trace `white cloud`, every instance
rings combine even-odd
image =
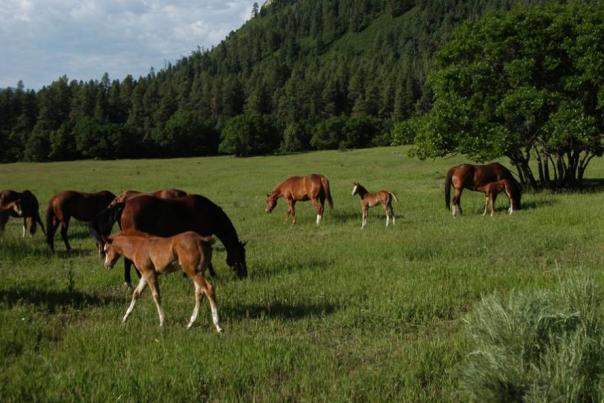
[[[107,71],[111,78],[124,78],[128,73],[136,77],[146,74],[152,66],[157,70],[163,67],[166,62],[173,62],[199,47],[208,48],[217,44],[231,31],[238,28],[249,17],[254,0],[175,0],[171,1],[155,0],[0,0],[0,87],[15,86],[18,80],[23,80],[26,87],[37,89],[64,74],[71,79],[83,80],[98,79]]]

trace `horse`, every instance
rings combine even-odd
[[[60,223],[61,227],[61,235],[66,247],[67,251],[71,250],[67,235],[70,219],[72,217],[80,221],[89,222],[95,218],[115,198],[114,194],[108,191],[102,191],[95,193],[87,193],[75,191],[64,191],[55,195],[49,200],[46,219],[47,227],[47,244],[54,253],[54,235]]]
[[[323,216],[325,199],[327,200],[331,208],[333,208],[333,202],[328,179],[324,176],[319,174],[313,174],[306,176],[291,176],[277,185],[271,192],[266,194],[266,207],[265,212],[270,213],[275,208],[278,198],[282,197],[286,199],[288,206],[287,214],[286,218],[292,216],[292,224],[296,224],[295,209],[295,203],[298,201],[311,201],[317,213],[316,224],[319,225]]]
[[[214,286],[204,278],[205,269],[211,261],[212,252],[211,237],[204,237],[192,231],[188,231],[168,238],[156,237],[135,231],[118,233],[117,235],[106,237],[103,249],[105,256],[104,266],[108,269],[112,268],[121,255],[133,261],[142,275],[137,286],[133,292],[131,302],[122,320],[124,324],[133,310],[134,305],[148,283],[159,315],[160,328],[164,324],[165,315],[161,305],[161,300],[158,279],[158,274],[174,272],[179,268],[193,281],[195,288],[195,306],[187,328],[191,328],[197,318],[203,293],[207,296],[210,304],[212,319],[217,332],[222,332],[219,321],[215,298]]]
[[[39,204],[37,199],[31,191],[27,190],[20,192],[9,190],[0,191],[0,232],[4,231],[4,227],[10,216],[23,218],[23,237],[25,237],[27,232],[32,236],[36,233],[37,227],[38,223],[44,233],[46,233],[39,214]]]
[[[447,173],[444,185],[445,191],[445,205],[448,210],[451,202],[451,185],[454,189],[454,193],[451,211],[454,217],[462,213],[460,202],[461,195],[464,188],[480,192],[479,188],[489,183],[498,181],[504,179],[508,180],[512,190],[511,194],[514,206],[513,208],[517,210],[521,210],[521,190],[520,186],[508,169],[499,163],[496,162],[484,165],[462,164],[450,168]]]
[[[117,195],[109,205],[108,207],[111,207],[119,203],[122,203],[134,197],[145,195],[149,195],[165,199],[169,199],[181,197],[189,195],[184,190],[169,188],[171,189],[164,189],[153,192],[143,192],[132,190],[123,191],[123,192]]]
[[[515,196],[514,192],[517,190],[511,181],[507,179],[503,179],[498,181],[489,183],[477,189],[485,193],[485,208],[483,213],[483,217],[487,214],[487,210],[490,209],[490,215],[493,216],[495,211],[494,206],[498,193],[505,191],[510,203],[509,209],[508,210],[511,215],[515,209],[516,202],[519,198]]]
[[[240,241],[237,232],[227,214],[217,205],[208,199],[200,195],[190,195],[174,199],[162,199],[147,195],[141,195],[105,209],[90,223],[89,228],[91,233],[99,243],[103,243],[103,237],[110,235],[114,221],[118,222],[122,231],[136,230],[156,236],[167,237],[188,231],[194,231],[203,236],[215,235],[224,244],[227,254],[227,263],[235,271],[239,278],[247,277],[247,269],[245,251],[245,243]],[[125,284],[131,287],[130,266],[127,262],[124,273]]]
[[[354,182],[353,185],[352,196],[359,195],[362,215],[362,224],[361,228],[365,227],[367,223],[367,216],[369,207],[373,207],[380,203],[383,208],[386,215],[386,227],[388,227],[390,219],[392,219],[392,224],[395,225],[395,216],[392,204],[392,200],[398,202],[396,195],[392,192],[384,190],[376,192],[370,192],[358,182]]]

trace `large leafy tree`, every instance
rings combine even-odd
[[[604,10],[601,6],[574,5],[533,8],[516,8],[509,12],[491,14],[473,23],[463,24],[437,55],[438,67],[430,77],[434,95],[434,105],[416,137],[416,153],[421,158],[460,153],[479,161],[505,156],[516,166],[521,180],[531,185],[572,186],[580,182],[590,159],[603,154],[602,133],[604,126],[604,89],[602,76],[604,68]],[[533,172],[532,159],[536,160],[537,174]]]

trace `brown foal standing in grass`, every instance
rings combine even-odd
[[[386,228],[389,224],[390,219],[392,219],[392,224],[395,225],[395,216],[392,204],[392,200],[399,202],[394,193],[384,190],[376,192],[370,192],[358,182],[354,182],[354,186],[352,192],[352,196],[358,194],[360,198],[360,202],[362,215],[362,229],[367,225],[367,216],[369,207],[373,207],[380,203],[384,209],[386,216]]]
[[[203,293],[207,296],[210,304],[212,319],[217,332],[222,332],[219,321],[215,298],[214,286],[204,278],[204,272],[210,263],[212,254],[211,237],[204,237],[192,231],[188,231],[168,238],[156,237],[137,231],[129,231],[107,237],[104,247],[105,259],[105,267],[109,269],[113,267],[121,255],[134,262],[141,274],[139,284],[133,291],[131,303],[122,320],[124,323],[132,311],[137,300],[148,283],[151,289],[152,295],[159,314],[160,326],[163,326],[165,315],[161,306],[161,302],[158,279],[158,274],[174,272],[179,268],[192,279],[195,287],[195,306],[187,328],[191,327],[197,318]]]
[[[498,193],[505,192],[509,200],[510,205],[508,210],[509,214],[512,214],[514,210],[518,209],[517,201],[519,197],[516,192],[516,188],[510,180],[506,179],[503,179],[498,181],[492,182],[478,188],[476,189],[485,193],[485,208],[483,213],[483,217],[487,214],[487,210],[490,210],[490,216],[493,216],[495,212],[495,203]]]

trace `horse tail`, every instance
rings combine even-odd
[[[37,210],[34,214],[34,216],[32,222],[32,227],[33,229],[32,236],[35,231],[36,225],[37,222],[39,224],[42,231],[44,235],[46,235],[46,231],[38,211]]]
[[[55,215],[51,200],[48,205],[46,216],[46,221],[47,227],[46,236],[47,244],[54,253],[54,230],[55,226],[54,223]]]
[[[447,173],[444,184],[444,189],[445,205],[447,210],[451,209],[450,208],[450,201],[451,187],[453,172],[453,168],[451,168]]]
[[[328,201],[330,208],[334,209],[333,208],[333,200],[330,191],[330,187],[328,179],[326,177],[322,176],[321,178],[321,182],[323,190],[326,196],[326,200]]]
[[[395,193],[391,192],[388,192],[395,201],[396,202],[398,202],[398,199]]]

